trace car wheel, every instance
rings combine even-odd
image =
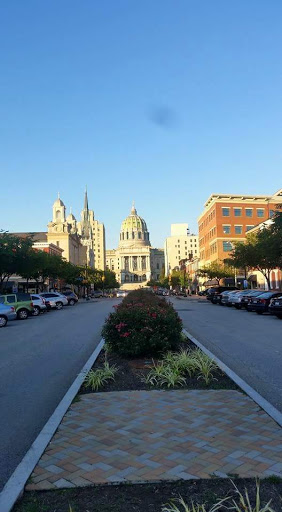
[[[57,310],[61,310],[63,307],[63,303],[59,301],[57,302],[56,303],[56,308]]]
[[[3,327],[5,327],[7,325],[7,321],[8,321],[6,317],[4,316],[0,316],[0,328]]]
[[[28,318],[29,312],[27,309],[22,309],[17,312],[17,318],[21,320],[24,320]]]
[[[38,316],[40,314],[40,310],[39,306],[34,306],[34,310],[32,314],[34,316]]]
[[[70,299],[69,304],[70,306],[74,306],[75,304],[75,300],[74,299]]]

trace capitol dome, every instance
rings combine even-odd
[[[150,246],[149,234],[145,220],[137,214],[134,204],[133,205],[130,214],[121,224],[120,236],[120,240],[119,247],[145,246]]]

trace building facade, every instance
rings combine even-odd
[[[105,232],[104,225],[94,218],[94,211],[89,209],[87,191],[85,191],[84,206],[81,215],[81,220],[78,222],[72,212],[66,216],[66,208],[62,200],[58,197],[53,205],[53,216],[52,220],[48,225],[48,229],[47,238],[49,243],[52,243],[63,250],[63,257],[68,261],[76,265],[85,265],[102,270],[105,270]]]
[[[165,263],[165,275],[169,275],[172,269],[180,269],[180,261],[192,259],[199,256],[199,241],[198,236],[193,234],[189,234],[188,224],[184,223],[180,224],[171,224],[171,237],[166,238],[164,247]]]
[[[146,285],[150,279],[159,280],[162,267],[164,263],[164,254],[162,249],[156,249],[151,247],[149,234],[146,223],[143,218],[138,215],[134,205],[133,204],[130,214],[122,223],[120,233],[118,249],[106,250],[106,268],[116,273],[116,278],[121,285],[121,288],[128,289],[135,289]]]
[[[265,221],[273,216],[274,212],[282,210],[282,189],[271,196],[266,195],[262,196],[255,195],[249,196],[218,194],[212,194],[205,204],[205,209],[198,219],[199,231],[199,245],[201,266],[210,264],[215,261],[222,261],[230,256],[235,241],[246,241],[246,234],[258,224]]]

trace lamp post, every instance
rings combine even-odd
[[[103,290],[103,298],[104,296],[104,288],[105,276],[103,273],[101,280],[102,278]]]

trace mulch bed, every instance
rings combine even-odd
[[[115,354],[108,354],[107,359],[110,365],[114,364],[120,368],[115,376],[115,380],[108,381],[99,391],[100,392],[122,391],[135,390],[145,390],[158,389],[157,385],[153,387],[142,381],[143,377],[149,372],[152,365],[152,358],[145,357],[132,360],[121,357]],[[195,377],[187,378],[187,384],[178,389],[235,389],[240,391],[240,388],[225,374],[220,370],[213,374],[216,380],[212,380],[210,384],[206,385],[204,381]],[[105,361],[105,352],[102,350],[92,369],[96,369],[102,367]],[[182,343],[179,348],[195,350],[197,348],[193,342],[187,339],[187,342]],[[92,388],[87,388],[83,385],[80,390],[80,394],[93,393]],[[154,357],[154,363],[159,361]]]
[[[198,504],[205,503],[207,511],[218,500],[228,496],[234,496],[234,489],[230,480],[217,478],[209,480],[194,480],[170,482],[164,482],[156,484],[123,484],[116,486],[112,485],[60,490],[56,491],[26,492],[23,498],[14,508],[13,512],[134,512],[161,512],[162,506],[180,495],[190,504],[191,501]],[[280,512],[282,508],[282,480],[275,477],[271,477],[261,481],[261,495],[262,503],[266,504],[271,498],[271,506],[275,512]],[[255,500],[255,479],[233,479],[241,493],[246,487],[251,500]]]

